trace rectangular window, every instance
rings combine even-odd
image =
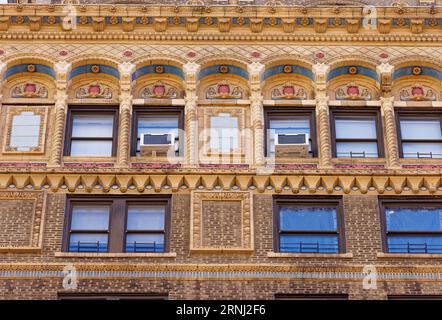
[[[221,113],[217,116],[211,117],[210,145],[212,152],[221,153],[230,153],[234,151],[239,149],[239,136],[238,121],[238,117],[233,117],[228,113]]]
[[[126,252],[164,252],[165,234],[165,221],[166,209],[165,205],[137,204],[129,204],[128,207],[126,235]]]
[[[147,110],[142,108],[136,108],[134,114],[134,127],[131,156],[140,156],[140,139],[142,134],[163,135],[170,135],[174,137],[174,150],[176,156],[182,156],[184,147],[180,131],[183,131],[183,110],[180,108],[173,108],[151,109]]]
[[[19,115],[14,115],[12,119],[12,124],[10,134],[10,140],[9,147],[17,151],[29,151],[39,146],[39,142],[41,121],[42,116],[34,113],[35,112],[23,112]]]
[[[380,117],[379,112],[375,111],[368,113],[356,112],[353,114],[349,114],[349,112],[332,111],[332,130],[334,145],[334,156],[338,158],[376,158],[383,157],[382,139],[380,125]]]
[[[269,157],[275,157],[275,134],[285,134],[289,135],[296,134],[307,134],[309,138],[309,157],[317,157],[316,146],[316,138],[314,112],[313,110],[302,110],[290,108],[286,109],[265,108],[265,131],[267,136],[266,143],[266,155]]]
[[[344,251],[342,227],[340,209],[340,201],[325,202],[320,200],[312,201],[302,199],[298,200],[293,200],[277,199],[275,202],[276,219],[275,224],[277,236],[276,248],[278,252],[287,253],[339,253]]]
[[[424,253],[433,254],[442,254],[442,202],[427,201],[423,200],[416,203],[395,201],[382,201],[382,208],[384,224],[383,226],[385,237],[384,245],[386,252],[393,253],[399,253],[420,254]]]
[[[441,117],[439,114],[430,115],[418,114],[414,114],[403,112],[398,112],[399,124],[399,138],[401,146],[401,157],[406,158],[442,158],[442,140]]]
[[[67,146],[65,155],[76,157],[110,157],[115,154],[116,134],[116,111],[101,111],[97,110],[89,111],[80,111],[75,109],[69,111],[69,116],[67,136]]]
[[[72,212],[70,228],[69,247],[69,252],[107,252],[108,248],[109,220],[110,216],[110,204],[99,204],[89,205],[78,203],[72,205]]]
[[[169,211],[169,198],[164,197],[141,200],[136,197],[124,198],[120,197],[108,198],[81,198],[73,197],[68,200],[67,223],[67,232],[65,236],[65,251],[74,252],[130,252],[134,253],[163,252],[167,251],[167,231]]]

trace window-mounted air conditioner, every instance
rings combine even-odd
[[[309,155],[309,135],[305,133],[297,134],[284,134],[278,133],[280,134],[275,134],[275,156],[280,157],[307,158]]]
[[[162,134],[142,133],[140,139],[140,154],[143,156],[166,156],[171,153],[175,153],[175,139],[174,135],[170,133]]]

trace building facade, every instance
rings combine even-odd
[[[1,5],[0,34],[0,297],[6,299],[112,298],[225,299],[386,299],[419,297],[442,298],[442,122],[442,10],[439,1],[174,1],[147,4],[136,1],[108,3],[11,3]]]

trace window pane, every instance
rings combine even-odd
[[[275,149],[275,134],[298,134],[302,133],[309,134],[309,137],[311,137],[310,124],[310,119],[307,117],[287,117],[287,119],[271,119],[269,122],[268,139],[269,153],[274,155]],[[310,144],[310,152],[311,150],[311,142]]]
[[[17,126],[13,126],[11,131],[11,135],[17,137],[35,136],[39,136],[40,128],[40,126],[39,125],[35,126],[19,126],[15,125]]]
[[[404,119],[400,120],[400,126],[402,139],[417,139],[434,140],[442,139],[442,135],[439,117],[434,119]]]
[[[238,125],[238,117],[231,117],[230,114],[224,114],[222,113],[218,116],[211,118],[211,135],[210,139],[211,143],[211,148],[216,151],[221,152],[229,152],[239,147],[238,138],[239,134]]]
[[[13,118],[12,123],[10,142],[9,146],[15,148],[19,151],[29,151],[29,147],[37,147],[39,142],[40,131],[40,127],[41,115],[35,115],[31,112],[24,112],[19,115],[15,115]]]
[[[164,230],[165,216],[165,206],[161,205],[129,205],[128,207],[127,230]]]
[[[338,235],[284,235],[280,237],[280,252],[301,253],[338,253],[339,249],[338,244]]]
[[[164,252],[164,234],[128,234],[126,238],[126,252]]]
[[[38,126],[40,125],[41,117],[40,115],[36,115],[32,112],[23,112],[19,115],[16,115],[13,117],[12,126]]]
[[[386,207],[385,212],[388,231],[442,231],[442,208],[396,208],[398,207],[390,208]]]
[[[108,234],[71,234],[70,238],[69,251],[74,252],[106,252],[107,250],[108,238]]]
[[[179,116],[177,115],[158,116],[154,115],[148,116],[142,116],[138,118],[137,148],[138,153],[140,149],[140,144],[139,139],[141,138],[141,134],[145,133],[156,134],[173,134],[175,138],[174,147],[175,147],[175,151],[179,151]]]
[[[174,133],[177,137],[178,129],[178,125],[179,121],[178,116],[145,116],[139,117],[138,122],[138,138],[143,133],[153,133],[157,134],[170,133]]]
[[[415,158],[419,157],[434,158],[442,158],[442,143],[403,143],[402,145],[404,158]]]
[[[71,151],[70,156],[76,156],[81,157],[79,156],[104,157],[108,157],[112,156],[112,141],[77,141],[73,140],[71,144]]]
[[[342,119],[338,118],[335,120],[336,128],[336,139],[342,139],[346,138],[351,139],[377,139],[376,122],[374,118],[370,119]]]
[[[114,119],[113,115],[94,115],[87,114],[83,115],[74,115],[73,120],[72,137],[113,137],[113,123]]]
[[[442,252],[442,237],[438,236],[388,236],[388,252],[393,253],[418,253],[441,254]]]
[[[109,206],[105,205],[87,205],[89,206],[81,205],[74,205],[72,211],[71,230],[108,230],[109,220]]]
[[[19,147],[24,147],[29,150],[29,147],[36,147],[38,146],[39,136],[11,136],[10,145],[10,147],[16,147],[21,148]]]
[[[343,157],[374,157],[374,158],[378,157],[378,147],[376,142],[336,142],[337,156],[338,158]]]
[[[300,206],[298,207],[282,207],[280,210],[280,230],[285,231],[335,231],[337,230],[337,218],[336,209],[331,207],[314,207]]]

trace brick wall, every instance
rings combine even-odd
[[[23,200],[0,200],[0,247],[11,247],[30,246],[31,231],[33,222],[33,217],[35,202],[36,201],[31,199],[27,200],[21,199]]]
[[[240,247],[242,243],[241,226],[241,201],[206,201],[202,201],[202,241],[205,247]]]
[[[354,268],[359,271],[366,265],[374,265],[380,268],[392,268],[401,267],[411,270],[417,267],[442,265],[440,259],[394,258],[380,258],[381,246],[380,219],[377,196],[343,196],[345,224],[346,252],[353,254],[353,258],[335,257],[293,257],[276,258],[268,257],[268,253],[273,252],[273,218],[272,207],[273,199],[271,195],[257,194],[253,196],[254,231],[255,249],[252,253],[191,253],[189,249],[190,237],[190,194],[174,194],[172,200],[170,251],[176,253],[176,258],[139,258],[131,257],[117,258],[68,258],[55,256],[61,249],[64,221],[65,195],[60,193],[48,194],[43,246],[42,252],[36,253],[0,253],[0,264],[17,263],[33,263],[47,265],[56,263],[66,265],[70,264],[143,266],[150,265],[233,265],[290,266],[306,268],[315,268],[324,272],[341,268]],[[153,280],[141,279],[80,279],[78,292],[138,292],[163,294],[167,291],[171,299],[181,298],[190,299],[210,298],[273,299],[275,294],[348,293],[352,299],[385,299],[388,294],[400,295],[405,294],[442,294],[442,287],[439,282],[403,280],[385,282],[379,281],[378,290],[363,290],[361,281],[355,280],[314,279],[272,280],[225,280],[219,281],[198,279],[182,281],[170,279]],[[57,292],[64,292],[60,279],[28,279],[4,280],[0,277],[0,298],[56,298]],[[0,215],[8,215],[8,221],[24,221],[30,203],[20,200],[0,204]],[[231,214],[230,208],[224,203],[222,208],[209,202],[207,204],[215,222],[222,214]],[[9,223],[9,228],[15,228],[22,238],[25,231],[20,224]],[[208,226],[212,231],[220,227],[212,221]],[[0,235],[1,242],[8,238]],[[234,202],[231,209],[236,209]]]

